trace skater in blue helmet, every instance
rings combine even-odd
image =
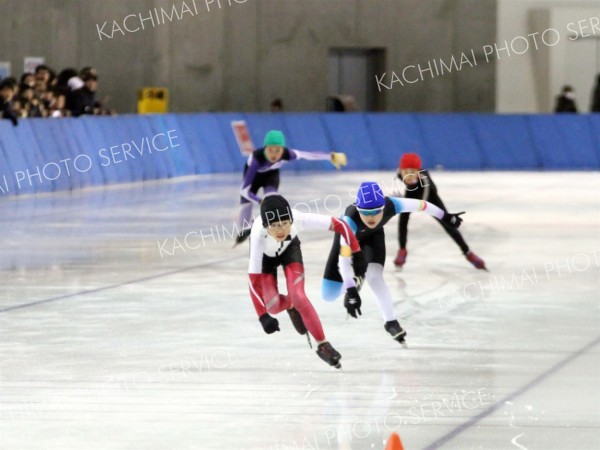
[[[422,200],[404,199],[385,196],[377,182],[362,182],[358,191],[355,203],[347,207],[342,219],[348,224],[355,234],[361,247],[367,266],[365,278],[376,297],[379,308],[384,320],[384,329],[399,343],[404,344],[406,333],[397,320],[393,310],[391,293],[383,277],[383,268],[385,263],[386,253],[384,227],[392,218],[399,214],[422,211],[439,219],[449,226],[456,228],[460,226],[462,213],[454,214],[448,213],[432,204]],[[345,291],[344,305],[349,315],[355,318],[362,314],[361,309],[362,302],[359,293],[362,281],[352,276],[352,271],[349,266],[348,258],[344,258],[344,248],[340,246],[340,236],[336,235],[327,261],[322,288],[322,295],[325,300],[331,301],[336,299]]]

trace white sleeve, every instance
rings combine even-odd
[[[262,273],[262,264],[265,242],[262,231],[263,229],[262,224],[260,220],[255,220],[251,230],[249,241],[250,241],[250,254],[248,270],[248,274],[258,274]]]
[[[351,287],[356,287],[354,279],[354,271],[352,267],[352,257],[347,257],[340,254],[338,260],[338,265],[339,271],[343,281],[343,288],[347,289]]]
[[[320,160],[331,161],[331,153],[321,152],[315,152],[303,151],[295,149],[289,149],[290,152],[295,152],[297,160]]]
[[[299,231],[306,229],[325,230],[329,230],[331,226],[331,216],[324,215],[318,214],[301,212],[296,210],[292,210],[292,214],[294,219],[294,223]]]
[[[306,213],[293,210],[294,222],[299,230],[302,229],[306,229],[329,230],[331,226],[332,220],[331,216],[311,213]],[[343,280],[344,289],[351,287],[355,287],[354,276],[354,272],[352,266],[352,258],[348,243],[341,234],[340,239],[341,248],[346,247],[349,254],[349,256],[343,256],[340,254],[338,261],[339,270]]]
[[[409,199],[403,198],[389,197],[394,204],[396,214],[411,212],[415,212],[422,211],[429,215],[437,218],[441,220],[444,217],[445,213],[443,210],[429,202],[423,200]]]

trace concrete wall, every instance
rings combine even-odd
[[[386,49],[387,85],[392,71],[398,72],[408,65],[426,64],[433,59],[447,59],[461,52],[479,48],[495,39],[496,0],[184,0],[191,13],[182,14],[181,19],[146,21],[144,30],[112,34],[113,19],[123,28],[124,17],[132,14],[127,27],[134,29],[158,7],[170,12],[173,6],[181,13],[183,0],[0,0],[0,60],[12,61],[13,74],[21,74],[24,56],[43,56],[52,68],[96,66],[100,73],[99,94],[111,96],[113,104],[122,112],[135,111],[136,90],[141,86],[167,86],[171,91],[171,111],[265,111],[273,97],[282,97],[287,111],[323,111],[328,93],[327,56],[329,47],[381,47]],[[491,62],[430,79],[384,91],[386,111],[494,111],[495,63]],[[100,39],[97,27],[107,21],[104,32],[114,37]]]
[[[597,73],[600,73],[600,33],[597,29],[593,36],[590,19],[594,17],[600,19],[600,0],[498,0],[498,47],[504,46],[504,41],[510,42],[517,37],[537,32],[541,33],[550,28],[557,30],[560,35],[557,45],[547,46],[541,43],[536,51],[532,38],[528,38],[530,42],[530,49],[521,55],[516,55],[512,50],[510,56],[504,51],[499,52],[501,57],[496,64],[497,75],[496,84],[497,111],[503,113],[526,113],[549,112],[553,110],[555,97],[559,92],[562,85],[569,84],[575,86],[578,106],[581,112],[589,112],[590,98]],[[553,44],[556,40],[551,34],[547,34],[548,44]],[[575,36],[572,29],[577,29],[578,40],[568,39]],[[578,24],[580,20],[585,28],[582,30]],[[584,39],[583,34],[592,34]]]

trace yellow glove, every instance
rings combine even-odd
[[[345,153],[337,152],[332,152],[331,154],[331,158],[330,162],[339,170],[342,166],[346,166],[347,164],[347,158]]]

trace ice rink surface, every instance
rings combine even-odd
[[[476,271],[438,224],[428,216],[413,214],[409,224],[408,261],[401,272],[392,263],[397,247],[397,218],[386,226],[388,251],[385,275],[394,296],[398,318],[408,333],[406,350],[389,338],[369,287],[363,288],[363,316],[347,321],[342,298],[329,304],[320,298],[321,275],[333,235],[324,231],[301,234],[307,275],[307,292],[319,313],[328,339],[343,354],[341,371],[327,367],[294,331],[286,314],[278,316],[282,332],[266,336],[258,321],[247,291],[247,243],[232,249],[231,233],[240,174],[217,175],[0,200],[0,448],[4,450],[71,449],[181,450],[186,449],[383,449],[390,432],[398,431],[406,449],[493,449],[594,450],[600,448],[600,179],[598,173],[466,173],[432,172],[442,198],[451,212],[467,210],[461,230],[471,248],[485,260],[491,272]],[[283,173],[280,192],[304,210],[339,215],[362,180],[375,179],[391,190],[393,174],[341,172],[306,174]]]

